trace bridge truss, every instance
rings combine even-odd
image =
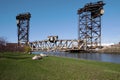
[[[42,40],[44,41],[39,41],[31,42],[30,44],[32,51],[41,51],[39,50],[43,51],[41,50],[46,51],[64,51],[77,50],[83,50],[84,42],[79,40],[57,40],[54,42],[52,42],[48,40]]]

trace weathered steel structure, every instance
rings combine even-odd
[[[91,49],[95,48],[99,46],[101,46],[101,16],[103,15],[104,9],[103,11],[103,6],[106,4],[102,2],[104,1],[99,1],[95,3],[90,3],[86,4],[83,8],[79,9],[77,13],[78,13],[79,17],[78,24],[79,22],[78,27],[78,40],[60,40],[59,41],[58,36],[48,36],[48,38],[49,39],[40,41],[36,41],[30,42],[28,45],[29,39],[29,23],[31,15],[30,13],[22,14],[20,14],[16,16],[18,29],[18,45],[20,45],[20,43],[25,43],[25,44],[30,46],[32,50],[33,51],[37,51],[41,50],[46,51],[84,51],[88,49],[90,50]]]
[[[86,4],[83,8],[79,9],[77,12],[79,16],[78,25],[78,40],[84,40],[85,44],[84,48],[87,49],[93,48],[93,46],[96,47],[101,46],[101,16],[102,16],[104,12],[103,7],[103,6],[106,4],[102,2],[104,1],[99,1],[95,3],[90,3]]]
[[[58,36],[50,36],[49,35],[48,40],[38,41],[30,42],[30,45],[32,49],[32,51],[40,51],[38,50],[47,51],[68,51],[79,50],[83,50],[84,48],[83,49],[84,42],[80,40],[58,40]]]
[[[29,23],[31,15],[30,13],[25,13],[23,14],[18,14],[16,17],[17,22],[18,34],[18,46],[22,45],[20,44],[22,43],[26,45],[28,45],[29,41]]]

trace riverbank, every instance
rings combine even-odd
[[[112,54],[110,53],[115,54],[120,54],[120,46],[115,47],[117,46],[110,46],[112,47],[107,47],[99,50],[96,52],[103,53],[109,53]]]
[[[111,63],[101,62],[92,61],[84,60],[75,59],[67,58],[56,57],[52,56],[46,57],[40,60],[32,60],[33,54],[31,55],[19,53],[12,53],[8,52],[10,53],[0,53],[0,80],[120,80],[120,64]]]

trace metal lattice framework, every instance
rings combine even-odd
[[[31,15],[30,13],[26,13],[24,14],[20,14],[16,16],[17,23],[18,31],[18,45],[20,46],[21,43],[28,45],[29,39],[29,23]]]
[[[84,44],[84,42],[79,40],[57,40],[54,42],[49,41],[51,40],[45,40],[41,41],[38,41],[30,42],[30,46],[33,52],[34,51],[43,51],[41,50],[46,51],[64,51],[77,50],[82,50],[82,48]],[[79,42],[79,46],[78,44]]]
[[[91,47],[95,46],[98,47],[96,46],[101,46],[101,16],[102,16],[104,11],[103,10],[103,6],[106,4],[101,1],[99,1],[95,3],[89,3],[87,4],[82,8],[78,10],[79,19],[78,23],[79,21],[78,28],[78,39],[80,40],[84,40],[85,44],[85,49],[87,49],[87,47]]]
[[[84,44],[84,42],[80,40],[60,40],[59,41],[58,36],[48,36],[48,39],[46,40],[38,41],[30,42],[30,44],[29,44],[33,52],[34,51],[75,51],[84,50],[83,46]]]

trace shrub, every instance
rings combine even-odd
[[[24,46],[25,53],[30,53],[31,52],[31,48],[28,46]]]

